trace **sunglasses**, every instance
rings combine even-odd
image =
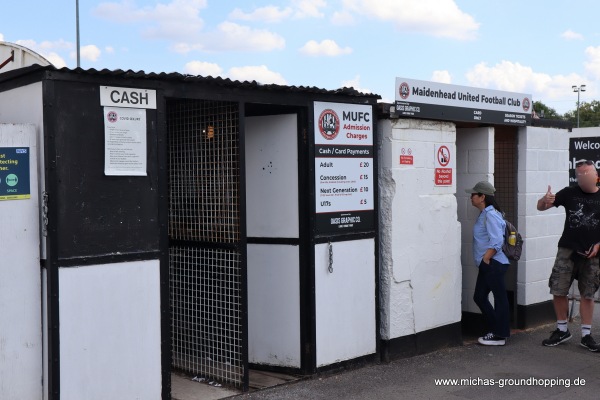
[[[576,165],[577,168],[586,165],[594,165],[594,161],[590,160],[584,160],[577,162]]]

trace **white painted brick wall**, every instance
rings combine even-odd
[[[537,202],[546,192],[550,184],[554,193],[568,185],[568,134],[566,130],[532,127],[526,127],[519,130],[518,212],[519,212],[517,225],[525,240],[524,252],[518,264],[517,285],[517,304],[522,305],[529,305],[550,300],[548,281],[556,253],[558,240],[562,232],[564,221],[564,208],[554,208],[541,212],[537,210]]]
[[[462,190],[480,180],[493,180],[494,166],[494,139],[493,128],[481,128],[455,131],[452,123],[403,119],[379,121],[380,135],[381,245],[380,267],[381,271],[381,302],[382,338],[388,339],[411,334],[460,320],[460,310],[480,313],[472,298],[477,272],[471,253],[472,227],[478,212],[471,206],[467,194]],[[517,282],[517,301],[519,305],[530,305],[551,300],[547,283],[555,258],[558,240],[562,232],[564,221],[564,208],[554,208],[543,212],[537,211],[537,201],[546,191],[550,184],[554,193],[568,185],[568,153],[569,137],[600,137],[600,128],[575,129],[572,133],[558,129],[527,127],[518,129],[518,214],[516,223],[525,240],[524,254],[518,263]],[[435,143],[446,143],[456,154],[456,183],[451,187],[436,187],[432,185],[433,151]],[[399,150],[402,146],[412,148],[415,165],[399,167]],[[431,297],[431,291],[438,283],[445,288],[441,297]],[[450,232],[457,226],[455,239]],[[451,194],[457,201],[448,200]],[[440,251],[441,242],[445,250]]]
[[[460,226],[457,220],[456,186],[434,186],[435,144],[445,144],[450,148],[452,157],[456,157],[454,124],[441,122],[401,119],[378,123],[380,142],[380,205],[381,209],[380,226],[380,260],[381,334],[384,339],[391,339],[458,322],[461,318]],[[414,165],[399,165],[400,148],[411,149]]]

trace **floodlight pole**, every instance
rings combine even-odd
[[[79,23],[79,0],[76,0],[76,43],[77,51],[76,49],[77,57],[77,66],[79,69],[80,65],[80,44]]]
[[[577,128],[579,128],[579,115],[580,97],[580,92],[584,92],[586,89],[586,85],[582,85],[576,86],[578,85],[573,85],[572,88],[575,93],[576,91],[578,95],[577,106]]]

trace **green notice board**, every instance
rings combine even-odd
[[[0,147],[0,200],[30,199],[30,190],[29,147]]]

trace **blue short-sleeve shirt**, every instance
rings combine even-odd
[[[506,224],[501,213],[497,211],[494,207],[490,205],[481,212],[473,228],[473,255],[476,265],[479,266],[487,249],[492,248],[496,250],[496,254],[492,258],[503,264],[509,264],[509,260],[502,250],[502,246],[504,242],[504,235]]]

